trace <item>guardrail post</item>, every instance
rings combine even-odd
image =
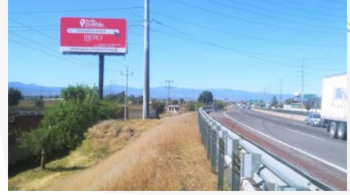
[[[205,140],[206,149],[208,152],[209,146],[208,148],[209,142],[209,133],[210,127],[210,123],[207,119],[206,123],[205,134],[206,135]]]
[[[242,153],[241,156],[241,168],[240,183],[244,179],[250,178],[251,180],[253,178],[253,174],[259,170],[261,163],[261,155],[259,154],[246,153]]]
[[[213,132],[212,126],[212,122],[209,122],[208,125],[208,145],[207,154],[207,158],[210,159],[212,146],[212,130]]]
[[[223,130],[222,135],[219,139],[219,160],[218,177],[218,189],[219,191],[223,191],[224,189],[224,172],[225,154],[226,140],[227,132]]]
[[[216,127],[216,141],[212,144],[215,144],[215,154],[214,158],[215,156],[214,163],[215,173],[218,173],[218,166],[219,156],[219,152],[220,148],[219,150],[220,136],[221,131],[222,133],[221,126],[218,124]]]
[[[211,171],[214,173],[218,173],[216,172],[217,152],[217,140],[218,135],[217,131],[218,133],[217,127],[218,129],[217,125],[216,128],[214,125],[212,133],[212,141],[211,145],[212,143],[211,149],[212,147],[211,151],[212,155],[211,153]]]
[[[232,165],[231,172],[231,190],[234,191],[239,191],[240,189],[240,167],[239,150],[239,140],[237,139],[232,139],[232,156],[231,167]]]
[[[201,132],[202,140],[202,144],[205,145],[205,123],[204,118],[202,115],[201,122]]]
[[[207,148],[207,141],[206,143],[207,139],[207,122],[205,118],[204,121],[203,129],[204,141],[204,146],[206,150]]]

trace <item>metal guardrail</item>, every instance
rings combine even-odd
[[[211,172],[218,174],[218,190],[228,190],[237,191],[247,189],[247,183],[249,183],[250,189],[269,191],[294,191],[309,190],[311,191],[334,190],[310,177],[289,164],[285,163],[276,157],[268,153],[268,152],[231,131],[208,115],[211,110],[210,108],[199,108],[198,113],[198,119],[202,141],[207,151],[207,156],[210,160],[211,164]]]

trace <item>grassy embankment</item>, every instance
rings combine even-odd
[[[57,160],[54,160],[48,163],[45,170],[41,170],[37,168],[25,171],[8,179],[8,190],[40,190],[57,182],[75,173],[92,166],[105,158],[111,154],[123,148],[135,140],[145,131],[151,128],[159,123],[159,121],[151,120],[144,121],[140,120],[122,121],[109,120],[96,125],[89,129],[85,140],[81,146],[67,156]]]
[[[156,125],[152,122],[137,135],[137,131],[129,131],[130,128],[124,127],[122,132],[118,137],[125,137],[124,139],[118,140],[109,137],[115,137],[116,132],[112,125],[104,122],[90,130],[88,138],[82,146],[65,158],[57,161],[51,162],[48,167],[53,167],[55,163],[62,161],[66,169],[62,169],[55,172],[48,170],[47,175],[42,176],[47,171],[32,170],[10,179],[9,186],[18,182],[17,189],[24,190],[33,189],[44,190],[216,190],[216,176],[210,172],[210,164],[206,157],[205,149],[201,143],[195,113],[187,113],[185,114],[163,118]],[[134,132],[133,141],[128,141],[128,139]],[[101,156],[109,156],[100,161],[95,159],[101,159]],[[91,158],[96,160],[86,160]]]

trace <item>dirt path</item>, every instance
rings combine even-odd
[[[48,188],[47,190],[216,190],[216,176],[210,172],[210,164],[206,157],[206,153],[200,140],[200,136],[198,131],[197,118],[195,113],[187,113],[178,116],[170,117],[157,126],[141,135],[137,140],[120,151],[115,153],[98,164],[81,172],[76,174],[57,184]]]

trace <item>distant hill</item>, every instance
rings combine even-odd
[[[211,91],[216,99],[229,100],[239,100],[260,99],[264,99],[264,94],[256,92],[251,92],[239,90],[225,89],[192,89],[186,88],[172,87],[170,90],[170,97],[173,99],[177,99],[182,98],[187,100],[192,99],[196,99],[203,90],[207,90]],[[19,82],[8,82],[8,88],[12,87],[16,88],[20,90],[24,96],[39,96],[41,95],[46,96],[50,96],[59,95],[61,90],[65,87],[55,87],[41,86],[34,84],[26,84]],[[150,92],[151,98],[157,98],[162,99],[167,98],[167,86],[151,88]],[[125,87],[120,85],[111,85],[111,88],[109,85],[104,87],[104,95],[108,95],[111,90],[111,93],[119,93],[124,91]],[[128,91],[129,95],[133,95],[138,96],[143,94],[143,88],[135,88],[129,87]],[[293,95],[283,94],[283,99],[293,97]],[[266,100],[272,100],[273,94],[268,97],[266,95]],[[279,95],[275,96],[279,99]]]
[[[20,82],[9,82],[8,84],[8,88],[12,87],[17,89],[21,91],[22,95],[27,96],[41,96],[39,95],[48,96],[59,95],[62,88],[63,87],[51,87],[39,86],[35,84],[24,84]]]

